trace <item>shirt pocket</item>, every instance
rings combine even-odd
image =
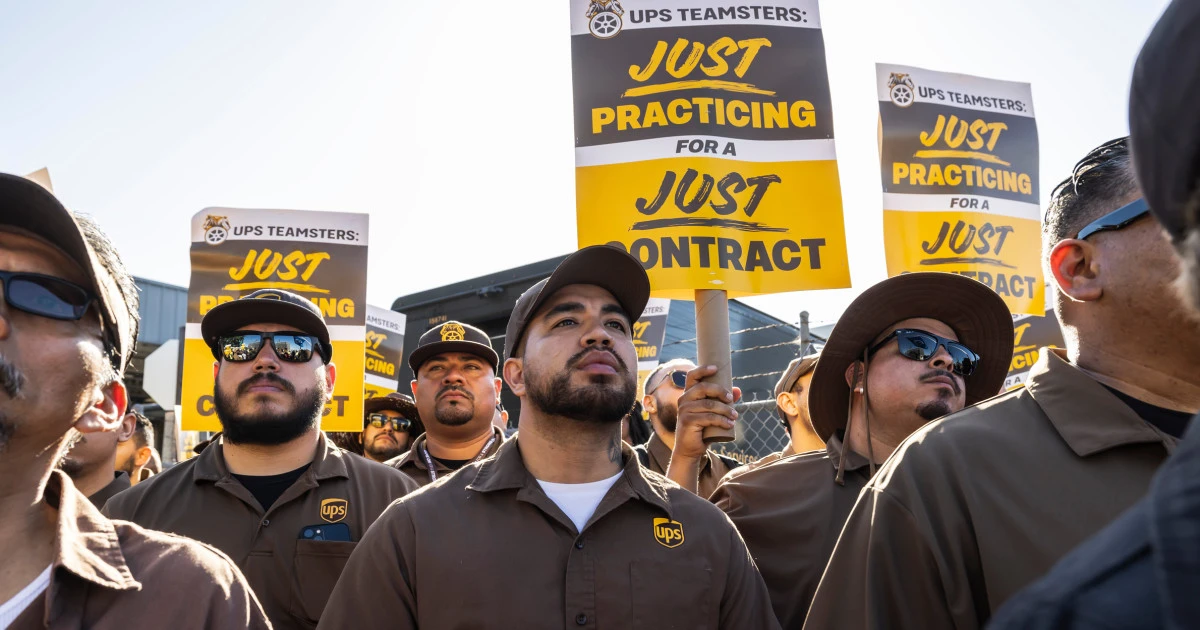
[[[353,542],[298,540],[295,559],[295,566],[302,606],[305,613],[314,623],[319,619],[331,593],[357,543]]]
[[[712,571],[706,562],[698,559],[684,559],[668,562],[657,560],[638,559],[631,562],[631,601],[633,605],[634,627],[687,630],[718,628],[718,619],[712,612],[718,605],[711,600],[714,590],[712,586]]]

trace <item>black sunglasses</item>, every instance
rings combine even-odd
[[[649,394],[656,390],[665,382],[669,379],[677,388],[681,389],[685,388],[687,372],[680,370],[675,370],[668,373],[660,379],[658,381],[652,388],[644,393]]]
[[[41,274],[5,271],[0,271],[0,278],[3,282],[3,296],[6,303],[10,306],[28,313],[57,320],[76,321],[82,318],[96,298],[91,292],[71,282],[51,276]]]
[[[868,358],[876,353],[894,338],[897,339],[900,354],[908,359],[924,362],[936,355],[939,346],[944,346],[951,357],[953,362],[952,371],[964,377],[968,377],[973,373],[980,360],[980,356],[963,344],[922,330],[914,329],[897,329],[869,349]]]
[[[394,431],[401,432],[407,432],[412,426],[412,421],[406,418],[401,417],[393,418],[380,413],[373,413],[366,416],[367,424],[375,429],[381,429],[390,423]]]
[[[252,331],[240,331],[235,333],[218,337],[217,346],[223,359],[232,362],[246,362],[254,360],[264,346],[264,342],[270,340],[273,351],[279,359],[286,362],[303,363],[308,362],[312,357],[314,349],[319,347],[320,343],[315,336],[299,333],[284,332],[268,333]]]
[[[1141,198],[1103,216],[1089,224],[1080,230],[1076,238],[1082,240],[1096,233],[1104,231],[1113,231],[1122,229],[1149,213],[1148,205],[1145,199]]]

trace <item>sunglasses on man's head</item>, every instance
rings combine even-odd
[[[286,362],[305,363],[311,359],[315,348],[319,347],[319,341],[315,336],[299,333],[285,332],[267,333],[252,331],[240,331],[219,337],[217,342],[222,358],[231,362],[247,362],[255,359],[268,340],[271,344],[272,349],[279,359]]]
[[[673,370],[658,380],[650,389],[644,393],[649,394],[656,390],[669,379],[678,389],[684,389],[686,382],[686,378],[687,372],[682,370]]]
[[[3,283],[3,298],[9,306],[31,314],[58,320],[73,321],[81,319],[96,298],[91,292],[71,282],[51,276],[41,274],[5,271],[0,271],[0,279]]]
[[[1148,203],[1142,198],[1121,207],[1114,211],[1109,213],[1090,223],[1080,230],[1076,238],[1082,240],[1096,233],[1104,231],[1113,231],[1122,229],[1149,213]]]
[[[869,349],[868,357],[873,356],[893,339],[897,339],[899,352],[905,358],[922,362],[927,361],[937,354],[939,345],[945,347],[952,360],[952,371],[964,377],[971,376],[980,360],[980,356],[963,344],[919,329],[897,329]]]
[[[412,423],[409,419],[402,417],[393,418],[381,413],[373,413],[366,416],[367,425],[380,430],[390,423],[394,431],[399,432],[406,432],[412,427]]]

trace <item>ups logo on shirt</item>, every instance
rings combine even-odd
[[[664,546],[669,548],[673,548],[681,545],[684,541],[684,533],[682,524],[667,518],[655,518],[653,522],[653,531],[655,540]]]
[[[334,498],[323,500],[320,505],[320,515],[322,519],[333,524],[346,518],[348,507],[348,502],[346,499]]]

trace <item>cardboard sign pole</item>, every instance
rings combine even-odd
[[[697,357],[699,365],[717,365],[718,373],[704,380],[718,384],[732,390],[732,371],[727,292],[723,290],[696,289],[695,296],[697,343]],[[705,443],[734,441],[734,431],[721,429],[716,427],[707,427],[704,432]]]

